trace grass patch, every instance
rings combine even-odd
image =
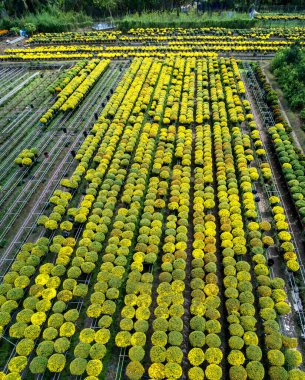
[[[38,32],[61,32],[73,30],[84,27],[91,26],[93,22],[92,18],[81,12],[63,12],[55,7],[50,7],[36,14],[28,14],[21,18],[3,18],[0,22],[0,29],[10,29],[14,27],[24,28],[24,25],[30,23],[35,25]]]
[[[161,28],[168,27],[175,28],[179,27],[184,28],[220,27],[227,28],[239,28],[241,29],[254,27],[256,24],[256,20],[251,20],[246,13],[223,12],[220,15],[219,12],[200,14],[193,12],[188,13],[188,14],[180,12],[179,16],[177,16],[177,12],[160,12],[156,11],[154,12],[148,12],[140,14],[128,15],[116,20],[116,24],[118,28],[124,31],[133,28]]]

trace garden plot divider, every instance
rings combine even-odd
[[[118,359],[115,374],[115,380],[120,380],[122,377],[124,369],[129,358],[126,347],[124,347],[119,349]],[[155,97],[156,90],[160,82],[162,85],[162,71],[167,69],[165,65],[164,65],[159,72],[158,75],[153,92],[152,91],[151,99],[149,105],[149,110]],[[160,140],[161,120],[158,124],[158,130],[157,134],[155,138],[154,153],[155,154]],[[97,319],[92,320],[90,328],[99,330],[99,328]],[[147,182],[146,187],[144,194],[145,198],[149,195],[149,178],[147,178],[146,181]],[[151,275],[153,272],[153,265],[149,265],[147,270]],[[117,324],[121,319],[121,310],[119,310],[116,322]],[[147,114],[143,123],[151,121]],[[166,86],[167,86],[166,91],[168,96],[168,91],[171,83],[167,83]],[[139,149],[142,150],[141,143],[141,137],[140,135]],[[165,105],[165,101],[163,105],[162,116],[164,113]],[[149,171],[152,169],[153,161],[151,161]],[[125,289],[123,287],[123,294],[127,294]],[[126,192],[126,188],[121,190],[124,190],[122,191]],[[131,272],[125,276],[128,277]],[[138,230],[138,237],[140,233]],[[133,251],[135,248],[133,244]],[[130,267],[132,269],[132,263]],[[137,152],[134,153],[137,155]]]
[[[83,280],[86,284],[90,285],[91,284],[92,286],[92,281],[96,281],[96,274],[94,273],[90,273],[90,274],[86,276],[85,280]],[[133,162],[133,160],[135,152],[141,141],[140,138],[141,134],[140,130],[135,145],[135,146],[132,152],[130,152],[131,154],[130,162]],[[89,301],[85,297],[78,301],[72,301],[77,305],[77,309],[80,311],[82,310],[84,303],[84,302]],[[120,209],[120,204],[116,204],[115,211],[110,224],[114,224],[113,223],[117,214]],[[91,318],[91,324],[90,328],[100,329],[99,328],[98,326],[93,326],[96,321],[96,320]],[[126,170],[126,178],[127,180],[130,172],[131,166],[132,165],[128,165],[127,169]],[[120,190],[118,195],[118,199],[120,199],[122,195],[124,189],[123,185]],[[59,373],[54,376],[55,379],[60,379],[62,375],[63,374]],[[110,235],[110,230],[105,240],[106,242]],[[142,126],[144,126],[146,120],[142,121]],[[114,154],[113,160],[116,160],[116,155]],[[67,350],[64,355],[67,356],[68,352]],[[38,379],[40,380],[43,379],[43,376]],[[110,164],[110,170],[111,168],[111,162]],[[103,247],[103,249],[105,248],[107,247]]]
[[[260,180],[259,182],[253,184],[253,188],[257,191],[257,195],[258,195],[260,199],[256,206],[258,214],[258,218],[259,222],[268,221],[272,226],[272,213],[271,206],[269,200],[271,196],[277,196],[278,192],[275,190],[271,191],[264,181],[261,184]],[[279,320],[282,332],[288,336],[297,336],[293,322],[291,322],[291,315],[284,315],[279,318]],[[279,260],[279,255],[272,256],[270,252],[273,250],[272,247],[268,247],[265,251],[266,256],[268,260],[273,259]],[[280,277],[282,273],[280,268],[276,268],[277,276],[274,272],[274,267],[270,266],[270,278]],[[292,274],[285,269],[285,273],[288,277],[288,281],[290,286],[290,279],[291,275],[294,278]],[[256,155],[256,160],[260,166],[264,161]],[[270,161],[267,152],[265,158],[270,167]],[[248,134],[251,129],[248,130],[249,126],[244,127],[245,133]],[[254,117],[256,121],[256,111],[257,110],[253,109]],[[255,146],[252,140],[252,148],[255,152]],[[248,88],[246,88],[246,93],[249,100],[248,94],[249,94]],[[303,326],[301,319],[302,315],[298,315],[299,318],[302,325]],[[253,83],[251,82],[250,88],[253,88]],[[272,187],[276,186],[272,180]],[[248,79],[250,75],[248,73],[247,78]],[[294,246],[296,242],[293,240]],[[244,81],[246,84],[247,82],[245,79]],[[263,147],[266,151],[264,144]],[[291,233],[290,229],[287,230]],[[245,77],[242,75],[243,79]],[[289,224],[289,218],[288,221]]]

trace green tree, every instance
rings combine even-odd
[[[13,27],[9,30],[16,35],[20,34],[19,33],[20,28],[18,27]]]
[[[31,362],[29,367],[31,372],[34,374],[44,373],[47,367],[48,361],[48,360],[46,357],[36,356]]]
[[[26,23],[24,26],[26,31],[31,35],[36,31],[36,25],[32,23]]]
[[[83,374],[85,372],[87,364],[87,360],[83,358],[75,358],[70,364],[70,371],[72,375],[79,376]]]
[[[106,9],[108,11],[111,18],[112,20],[112,11],[116,8],[117,4],[116,0],[93,0],[93,4],[98,8],[104,10],[102,9]]]

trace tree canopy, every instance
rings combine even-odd
[[[83,12],[92,16],[107,16],[113,13],[117,15],[136,12],[140,13],[144,11],[168,10],[177,9],[186,4],[192,4],[192,1],[182,0],[172,0],[168,1],[164,0],[48,0],[0,0],[0,15],[7,16],[21,17],[29,13],[35,14],[41,11],[55,8],[64,12]],[[212,11],[231,10],[248,12],[250,8],[254,6],[253,0],[240,0],[236,1],[230,0],[206,0],[208,1],[199,0],[199,5],[201,2],[201,9],[205,11]],[[269,8],[276,11],[276,7],[281,7],[281,9],[287,7],[287,3],[283,0],[277,0],[273,1],[270,0],[266,1],[259,1],[255,2],[255,8],[259,10],[262,8]],[[288,6],[301,9],[305,7],[305,0],[294,0],[289,2]]]

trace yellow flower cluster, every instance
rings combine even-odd
[[[73,78],[58,94],[57,99],[53,106],[48,109],[46,113],[41,116],[40,121],[42,124],[46,124],[50,122],[57,113],[59,111],[66,111],[74,109],[81,101],[88,91],[95,83],[107,68],[111,60],[104,60],[100,61],[97,59],[93,59],[80,71],[78,75]]]
[[[257,19],[266,20],[305,20],[305,15],[299,14],[283,14],[279,15],[273,14],[269,14],[265,15],[263,14],[261,15],[257,15],[256,17]]]
[[[234,52],[244,55],[251,55],[255,52],[262,54],[274,54],[278,49],[289,46],[297,40],[302,46],[305,42],[305,28],[282,28],[260,29],[240,31],[237,35],[233,35],[231,30],[220,28],[182,29],[164,28],[166,29],[131,29],[128,34],[124,35],[119,32],[94,32],[82,35],[77,33],[62,33],[57,36],[52,34],[38,35],[33,37],[30,42],[50,43],[59,42],[55,45],[45,45],[22,48],[7,49],[5,53],[0,56],[0,60],[41,60],[86,59],[95,57],[106,58],[119,58],[152,56],[163,57],[170,55],[177,55],[185,57],[204,57],[221,52]],[[94,45],[93,42],[100,42],[104,40],[107,44],[103,46]],[[149,46],[145,42],[149,40]]]
[[[72,32],[50,33],[38,33],[34,35],[28,39],[28,43],[38,44],[41,43],[51,43],[49,42],[58,43],[69,43],[78,42],[88,43],[95,42],[112,41],[117,39],[121,35],[121,31],[116,30],[114,31],[89,31],[81,33],[77,32]]]
[[[274,243],[273,237],[279,239],[288,268],[295,271],[296,265],[287,264],[296,261],[285,215],[277,197],[269,198],[274,216],[274,222],[260,221],[258,200],[253,191],[256,182],[262,177],[270,184],[272,178],[259,132],[236,61],[232,58],[170,56],[164,59],[150,57],[134,59],[114,93],[76,154],[77,166],[71,176],[62,180],[61,186],[71,189],[82,189],[82,183],[87,184],[75,207],[68,208],[73,196],[73,192],[57,189],[49,200],[53,207],[51,214],[40,218],[39,223],[49,230],[63,230],[50,241],[46,238],[24,245],[0,287],[0,331],[9,324],[8,336],[17,340],[16,351],[8,363],[8,374],[0,373],[0,378],[20,378],[27,367],[34,375],[66,372],[70,375],[95,380],[103,374],[105,357],[113,343],[127,353],[125,373],[128,379],[140,380],[147,371],[151,379],[180,379],[184,374],[190,379],[220,380],[223,376],[222,363],[224,355],[229,367],[228,378],[253,378],[262,380],[273,373],[275,367],[291,378],[301,361],[295,340],[280,335],[277,316],[291,312],[283,279],[270,277],[270,270],[267,264],[266,249]],[[60,106],[74,107],[110,62],[92,60],[86,67],[90,75],[79,72],[79,79],[71,79],[59,95],[66,98]],[[293,167],[284,145],[293,153],[281,125],[270,130],[271,137],[280,148],[283,169],[291,176]],[[227,352],[222,352],[221,329],[227,329]],[[225,310],[225,323],[221,324],[221,296]],[[259,339],[257,332],[258,319],[263,329],[263,338]],[[81,305],[85,299],[86,310],[75,308],[75,301]],[[291,182],[292,190],[300,194],[298,183]],[[270,367],[265,369],[262,358],[264,351]],[[182,346],[186,340],[190,348],[185,356]],[[188,374],[184,373],[184,358],[189,361]],[[114,335],[113,325],[118,316],[118,328]],[[82,320],[80,311],[86,311],[86,321]],[[290,347],[284,355],[281,347]],[[258,288],[253,288],[254,278]]]
[[[20,166],[28,166],[32,165],[34,160],[37,158],[38,154],[38,150],[36,148],[32,148],[30,149],[24,149],[17,157],[14,161],[14,162]]]

